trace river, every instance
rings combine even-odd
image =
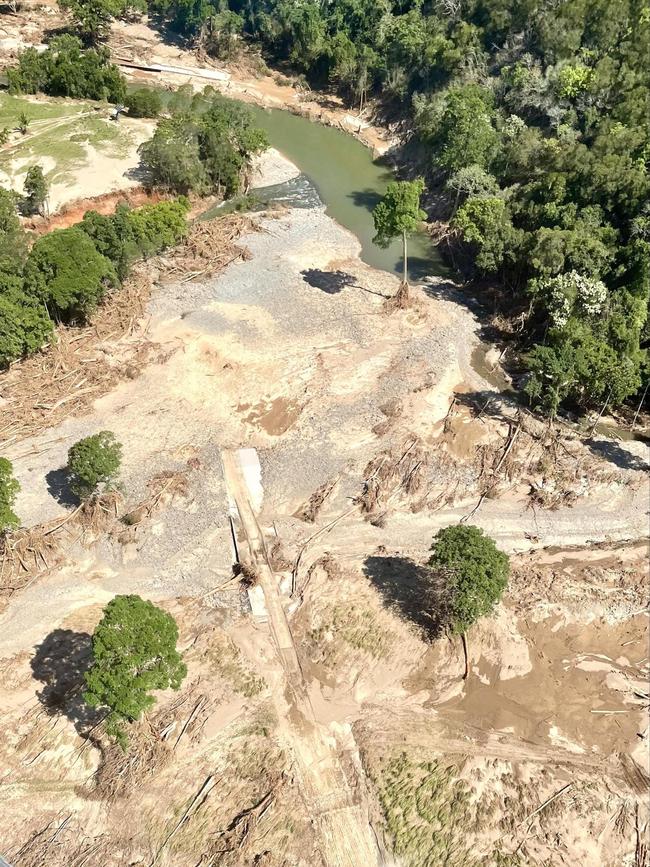
[[[384,250],[373,243],[374,229],[371,211],[383,195],[389,182],[395,177],[392,171],[373,158],[371,151],[349,134],[280,109],[267,110],[256,106],[249,106],[257,124],[267,132],[271,144],[299,168],[302,174],[300,178],[274,187],[259,189],[254,192],[263,202],[283,201],[294,206],[313,206],[316,202],[314,191],[325,206],[327,214],[355,235],[362,245],[361,257],[368,265],[402,275],[402,241],[396,241]],[[415,282],[428,275],[447,275],[447,271],[441,257],[426,232],[422,231],[411,238],[409,244],[409,278]]]

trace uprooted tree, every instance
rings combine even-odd
[[[449,594],[447,606],[448,625],[452,633],[462,635],[465,647],[465,634],[477,619],[490,613],[501,597],[507,585],[510,567],[508,556],[497,548],[495,542],[478,527],[465,525],[457,525],[441,529],[434,538],[429,564],[435,569],[445,570],[449,577]]]
[[[68,480],[71,490],[82,499],[86,499],[108,488],[115,483],[121,463],[122,446],[110,431],[102,431],[98,433],[82,439],[73,445],[68,452],[68,463],[67,468]]]
[[[406,287],[408,283],[408,237],[416,231],[422,221],[426,218],[426,214],[420,207],[420,198],[424,188],[424,182],[421,178],[413,181],[393,182],[389,183],[384,197],[376,206],[373,211],[373,218],[376,234],[373,240],[375,244],[383,248],[388,247],[392,241],[401,237],[403,249],[403,274],[402,287]]]
[[[179,689],[188,670],[177,650],[178,628],[174,618],[162,609],[136,595],[118,595],[109,602],[92,638],[93,663],[85,678],[87,688],[83,698],[92,707],[107,709],[107,732],[125,750],[128,744],[127,725],[139,719],[142,713],[154,705],[156,700],[151,694],[151,690]]]

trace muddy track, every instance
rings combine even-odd
[[[323,863],[329,867],[369,867],[380,862],[370,823],[361,780],[349,781],[343,771],[339,749],[332,734],[317,721],[311,704],[291,631],[278,589],[278,580],[270,566],[263,535],[256,518],[247,481],[241,464],[241,452],[223,451],[222,458],[227,489],[234,503],[252,568],[263,591],[270,633],[274,643],[279,672],[285,685],[284,696],[274,689],[274,698],[279,719],[281,736],[294,759],[301,791],[319,836]]]

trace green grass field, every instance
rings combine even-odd
[[[0,149],[0,171],[11,179],[17,174],[23,173],[27,164],[38,164],[40,160],[50,183],[66,183],[73,180],[75,170],[87,162],[89,145],[114,157],[125,157],[133,144],[128,130],[122,125],[112,122],[109,118],[110,108],[107,104],[63,99],[41,99],[13,96],[6,93],[0,93],[0,130],[7,127],[13,133],[9,142]],[[23,112],[29,120],[26,134],[20,138],[14,131],[19,127],[19,118]]]

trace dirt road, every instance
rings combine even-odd
[[[328,867],[366,867],[378,863],[378,853],[373,837],[360,780],[356,780],[354,796],[341,766],[339,751],[335,738],[315,718],[286,614],[278,589],[278,581],[270,567],[263,536],[251,503],[251,496],[241,462],[242,451],[222,451],[224,474],[228,491],[235,504],[252,565],[264,594],[269,626],[285,686],[283,694],[274,689],[276,708],[285,742],[294,758],[302,792],[321,838],[323,862]]]

